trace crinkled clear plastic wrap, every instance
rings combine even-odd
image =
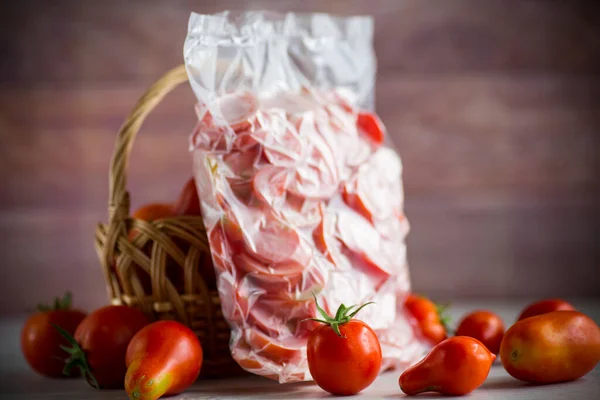
[[[312,293],[330,313],[340,304],[377,303],[362,310],[359,317],[377,332],[384,357],[382,369],[405,368],[422,356],[426,346],[419,340],[404,311],[403,302],[410,287],[405,242],[409,227],[403,211],[402,164],[396,152],[386,145],[386,130],[372,111],[376,63],[372,47],[373,21],[368,17],[335,17],[323,14],[282,14],[251,12],[236,15],[226,12],[214,15],[191,15],[184,53],[189,80],[199,101],[196,107],[199,121],[191,137],[195,176],[214,263],[224,316],[232,328],[230,347],[234,359],[248,371],[283,382],[310,380],[306,356],[306,340],[316,323],[305,319],[317,316]]]

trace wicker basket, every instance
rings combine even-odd
[[[143,310],[152,320],[175,319],[190,327],[198,336],[203,346],[204,356],[202,375],[206,377],[221,377],[235,375],[243,371],[231,357],[229,349],[230,328],[223,318],[218,291],[209,288],[211,282],[205,282],[199,271],[202,263],[212,263],[206,233],[201,216],[186,216],[166,218],[148,222],[130,217],[130,199],[126,187],[126,171],[129,155],[136,135],[145,118],[168,92],[188,79],[184,66],[180,66],[168,72],[144,94],[127,118],[118,135],[110,168],[109,223],[96,226],[95,245],[105,276],[109,297],[112,304],[123,304]],[[135,229],[135,236],[131,240],[129,234]],[[181,278],[177,280],[173,279],[174,275]]]

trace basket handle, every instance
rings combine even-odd
[[[120,129],[111,161],[109,176],[109,220],[112,226],[113,219],[123,220],[129,216],[130,206],[129,195],[126,189],[126,172],[129,156],[136,136],[141,126],[148,115],[170,91],[188,79],[187,73],[184,64],[170,70],[151,86],[145,94],[140,98]]]

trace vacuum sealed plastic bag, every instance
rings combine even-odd
[[[196,108],[199,121],[191,137],[195,177],[211,249],[224,316],[233,330],[230,346],[234,359],[247,370],[283,382],[310,380],[306,357],[306,339],[316,323],[305,319],[317,316],[313,293],[329,313],[341,304],[377,303],[363,309],[359,317],[376,331],[383,349],[383,369],[407,367],[424,353],[425,346],[418,340],[403,310],[403,303],[410,286],[405,245],[408,223],[403,213],[402,164],[396,152],[386,145],[386,130],[372,110],[375,69],[372,41],[373,23],[370,17],[339,18],[321,14],[302,15],[250,12],[235,16],[227,12],[215,15],[191,15],[184,53],[190,83],[199,101]]]

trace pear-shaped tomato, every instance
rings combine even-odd
[[[134,400],[155,400],[164,395],[172,395],[180,393],[192,384],[197,379],[202,365],[203,353],[199,340],[189,328],[175,321],[159,321],[146,326],[135,335],[127,348],[126,363],[128,367],[125,379],[125,388],[130,398]]]
[[[578,379],[593,369],[600,360],[600,329],[594,321],[582,313],[574,311],[557,311],[522,319],[506,331],[500,350],[501,360],[507,372],[514,377],[524,381],[536,383],[551,383]]]
[[[469,393],[476,389],[484,382],[488,375],[492,364],[496,357],[480,342],[474,338],[463,336],[456,336],[445,340],[435,346],[425,358],[415,365],[406,370],[399,378],[400,389],[408,395],[414,395],[425,392],[436,392],[446,395],[452,395],[457,396]]]

